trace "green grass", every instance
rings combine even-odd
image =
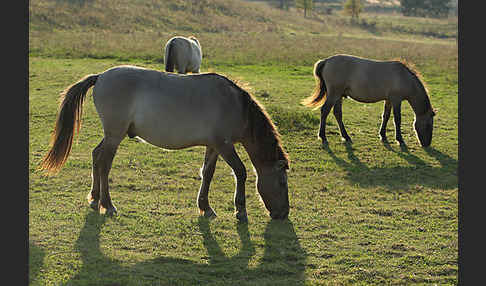
[[[41,24],[32,20],[30,34],[29,84],[29,285],[229,285],[400,285],[417,284],[457,285],[458,221],[457,215],[458,177],[457,46],[443,39],[429,39],[418,33],[408,38],[392,33],[381,38],[358,27],[346,26],[340,36],[323,28],[319,34],[310,33],[325,25],[317,19],[307,19],[311,25],[304,29],[300,20],[286,23],[280,19],[277,31],[260,34],[232,31],[220,33],[199,32],[205,55],[202,70],[223,73],[250,91],[266,108],[282,134],[283,146],[290,155],[289,196],[291,207],[289,221],[272,223],[255,189],[255,178],[249,158],[239,144],[237,150],[248,170],[247,191],[248,225],[239,225],[233,215],[234,180],[229,166],[219,159],[208,198],[219,217],[211,222],[199,217],[196,199],[200,181],[199,172],[204,156],[204,146],[169,152],[128,138],[120,145],[110,174],[112,198],[120,213],[108,219],[90,210],[85,198],[90,188],[91,152],[102,138],[101,125],[90,96],[84,101],[83,126],[65,166],[57,176],[46,177],[36,170],[40,159],[46,153],[57,110],[59,92],[86,74],[101,72],[115,65],[126,64],[162,69],[161,55],[156,41],[151,31],[142,31],[149,25],[139,24],[139,32],[126,35],[108,29],[105,36],[84,32],[76,26],[44,32]],[[412,126],[414,114],[407,102],[402,105],[402,134],[407,145],[406,149],[394,143],[382,144],[378,137],[383,103],[363,104],[345,98],[343,105],[343,120],[353,141],[352,146],[342,142],[336,122],[332,115],[328,117],[328,148],[323,148],[317,139],[319,111],[305,108],[298,103],[314,89],[312,66],[317,59],[337,52],[377,58],[405,57],[416,65],[426,82],[433,107],[437,110],[432,146],[426,150],[420,147]],[[268,21],[277,21],[272,10],[254,12],[242,11],[249,17],[265,16]],[[394,138],[393,122],[389,121],[388,138]],[[405,18],[396,18],[397,23],[414,26]],[[161,5],[183,3],[179,1],[155,2]],[[263,35],[278,45],[258,40]],[[32,0],[30,6],[40,11],[34,4],[47,2]],[[229,9],[237,4],[230,0]],[[140,47],[133,41],[136,34]]]
[[[305,110],[297,102],[314,88],[311,68],[300,67],[310,73],[304,76],[295,71],[266,66],[214,67],[246,85],[268,109],[282,133],[284,146],[292,161],[289,175],[290,221],[282,223],[271,223],[254,189],[255,175],[250,173],[247,184],[247,201],[250,222],[246,228],[237,225],[233,215],[232,197],[234,184],[229,168],[221,159],[217,166],[210,198],[219,217],[210,223],[200,220],[195,198],[200,182],[198,174],[203,159],[204,147],[196,147],[178,151],[167,151],[133,140],[124,139],[115,158],[111,175],[112,197],[121,214],[113,218],[102,218],[88,208],[85,198],[90,186],[91,151],[102,138],[100,124],[90,96],[85,104],[82,129],[69,160],[58,176],[44,177],[35,170],[37,162],[46,151],[55,116],[58,92],[85,74],[101,71],[120,62],[111,60],[77,59],[30,58],[30,170],[29,227],[31,278],[32,285],[56,285],[61,282],[71,285],[89,285],[93,280],[102,285],[160,285],[226,284],[236,280],[243,284],[273,284],[281,280],[293,284],[405,283],[414,282],[456,284],[457,267],[457,97],[453,87],[448,88],[442,77],[429,79],[432,105],[439,110],[434,131],[434,139],[431,149],[420,148],[412,129],[413,113],[407,104],[403,109],[403,135],[409,150],[402,150],[395,144],[383,145],[377,137],[382,104],[361,104],[347,99],[344,104],[344,120],[354,141],[352,146],[341,143],[334,119],[329,117],[329,149],[323,149],[315,137],[319,123],[318,111]],[[252,163],[239,145],[238,151],[250,171]],[[151,67],[159,66],[136,61],[130,63]],[[269,75],[264,80],[259,74]]]

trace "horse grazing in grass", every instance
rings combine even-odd
[[[180,36],[175,36],[168,40],[165,46],[165,72],[174,72],[175,67],[180,74],[185,74],[189,72],[195,73],[199,73],[202,60],[202,50],[199,41],[195,37],[191,36],[188,38]]]
[[[87,197],[91,207],[103,214],[110,215],[117,212],[110,198],[108,177],[117,148],[127,134],[130,138],[137,136],[149,143],[165,149],[179,149],[195,146],[206,146],[204,163],[201,169],[202,181],[199,190],[197,202],[202,215],[211,218],[217,216],[210,206],[208,198],[209,187],[214,173],[218,156],[221,156],[234,172],[236,183],[234,197],[235,213],[238,220],[247,221],[245,194],[246,168],[235,151],[234,144],[238,142],[242,144],[249,155],[257,175],[256,187],[272,219],[283,219],[288,216],[289,210],[287,175],[286,171],[289,167],[288,155],[283,149],[278,131],[263,106],[258,103],[254,97],[226,77],[213,73],[181,75],[132,66],[117,66],[99,74],[88,75],[70,86],[61,95],[61,101],[49,151],[41,162],[40,169],[52,173],[58,172],[67,159],[71,149],[73,138],[79,131],[83,102],[90,87],[94,86],[92,94],[95,106],[102,123],[104,137],[92,152],[92,187]]]
[[[386,126],[393,107],[396,140],[402,145],[404,141],[401,134],[401,102],[407,99],[415,114],[414,127],[420,144],[424,147],[431,145],[433,126],[433,117],[435,113],[431,105],[426,89],[423,84],[418,73],[404,62],[400,61],[378,61],[347,55],[335,55],[323,60],[317,61],[314,66],[314,74],[316,81],[316,88],[312,95],[302,100],[302,104],[311,107],[321,107],[321,116],[320,129],[318,135],[321,139],[323,144],[328,144],[325,133],[326,119],[332,107],[343,139],[347,141],[351,141],[342,121],[342,98],[348,96],[357,101],[365,103],[373,103],[384,100],[385,101],[381,127],[379,133],[382,141],[386,142]]]

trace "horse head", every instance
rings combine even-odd
[[[288,186],[287,181],[287,176],[288,162],[285,160],[279,160],[272,165],[261,167],[258,173],[257,184],[257,189],[262,199],[265,206],[270,213],[271,219],[283,219],[287,218],[289,211]]]
[[[429,111],[422,115],[417,115],[414,124],[415,129],[417,137],[422,147],[426,147],[430,146],[432,140],[433,124],[433,117],[435,116],[435,112],[431,109]]]

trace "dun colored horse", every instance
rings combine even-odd
[[[90,87],[94,86],[92,94],[94,103],[103,127],[104,137],[92,152],[92,187],[87,197],[91,207],[103,214],[117,213],[110,197],[108,177],[117,148],[125,136],[133,137],[137,136],[151,144],[166,149],[179,149],[195,146],[206,146],[204,163],[201,169],[202,181],[199,190],[197,202],[201,213],[207,217],[216,217],[215,211],[210,207],[208,198],[209,188],[215,169],[218,156],[222,157],[233,170],[236,178],[236,189],[234,195],[235,215],[241,221],[247,221],[245,194],[246,168],[235,151],[234,144],[240,142],[248,153],[257,175],[256,187],[272,219],[283,219],[288,216],[289,210],[287,175],[286,171],[289,167],[288,156],[282,147],[279,133],[264,108],[247,92],[226,77],[213,73],[182,75],[168,73],[132,66],[117,66],[99,74],[88,75],[70,86],[62,93],[56,124],[52,136],[50,149],[41,163],[41,168],[51,173],[58,172],[67,159],[71,149],[73,138],[80,129],[83,102]]]
[[[173,72],[175,67],[178,71],[178,73],[185,74],[189,72],[195,73],[199,73],[202,60],[202,50],[199,41],[195,37],[191,36],[188,38],[180,36],[175,36],[170,39],[166,44],[165,49],[165,72]]]
[[[316,81],[316,89],[312,95],[302,100],[302,104],[311,107],[317,107],[321,105],[321,121],[318,135],[321,139],[323,144],[328,144],[325,133],[326,119],[332,107],[343,139],[347,141],[351,141],[342,121],[342,98],[348,96],[357,101],[365,103],[373,103],[384,100],[385,101],[381,127],[379,133],[382,141],[386,141],[386,126],[393,107],[396,140],[401,144],[405,144],[401,134],[401,102],[407,99],[415,114],[414,127],[420,144],[424,147],[431,145],[433,126],[433,117],[435,113],[432,108],[427,92],[417,72],[402,61],[378,61],[346,55],[335,55],[323,60],[317,61],[314,66],[314,74]]]

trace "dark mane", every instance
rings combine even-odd
[[[263,106],[250,94],[241,88],[243,102],[247,111],[247,130],[253,141],[258,143],[262,150],[260,158],[264,161],[269,162],[274,162],[278,160],[283,160],[287,162],[287,166],[290,166],[289,161],[288,154],[284,151],[282,146],[279,132]]]
[[[264,162],[275,162],[279,160],[284,160],[288,167],[290,164],[288,155],[283,149],[281,142],[280,135],[270,116],[262,105],[249,93],[238,85],[232,80],[222,75],[214,73],[207,73],[204,75],[215,75],[226,80],[234,88],[240,92],[243,107],[247,121],[245,133],[247,133],[251,140],[259,146],[260,150],[258,158]]]
[[[404,68],[414,77],[425,96],[424,98],[424,102],[425,104],[423,113],[427,112],[430,110],[433,114],[435,113],[431,105],[429,97],[427,88],[423,80],[422,81],[422,76],[412,63],[410,63],[404,59],[397,59],[398,62],[401,63]]]

